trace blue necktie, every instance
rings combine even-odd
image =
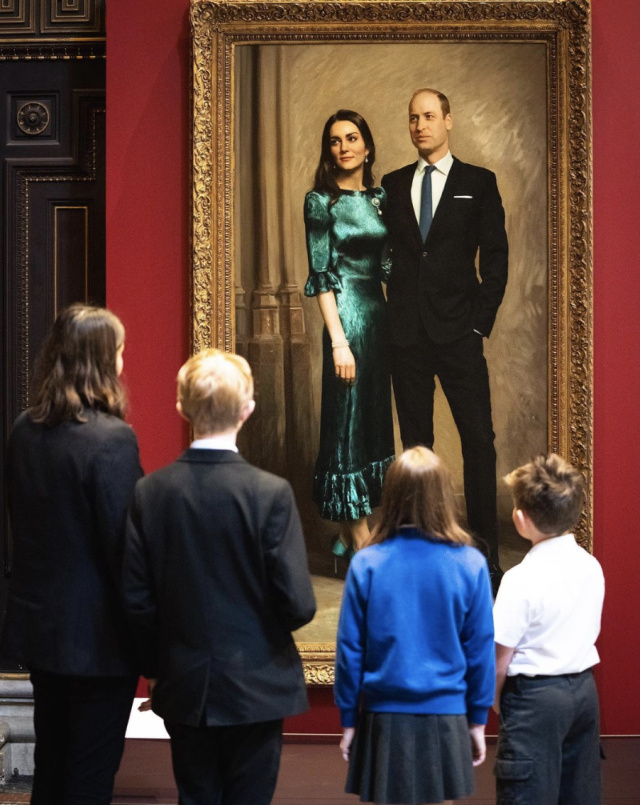
[[[430,165],[425,168],[423,178],[421,190],[420,216],[419,225],[423,243],[426,239],[433,219],[432,204],[432,187],[431,174],[435,169],[435,165]]]

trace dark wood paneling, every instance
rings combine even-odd
[[[50,245],[52,253],[54,284],[53,296],[55,317],[67,299],[72,298],[89,302],[88,282],[89,274],[88,258],[89,254],[89,223],[91,216],[91,200],[78,199],[74,204],[67,202],[50,202],[48,229],[53,232],[53,239]]]
[[[0,37],[43,37],[50,36],[57,39],[74,35],[74,37],[89,37],[104,36],[104,0],[0,0]]]
[[[17,145],[15,140],[5,147],[5,266],[7,369],[5,373],[6,411],[11,422],[18,411],[28,405],[28,384],[35,358],[57,309],[73,301],[104,302],[104,134],[105,114],[103,90],[72,88],[60,95],[60,117],[54,116],[50,126],[60,129],[59,139]]]
[[[19,35],[27,36],[36,34],[37,30],[36,23],[36,0],[2,0],[0,7],[0,36]]]
[[[41,1],[40,29],[41,33],[58,35],[62,33],[67,34],[71,33],[83,35],[100,34],[103,30],[103,3],[95,0],[45,0]]]

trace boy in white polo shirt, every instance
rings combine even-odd
[[[591,668],[600,660],[594,644],[599,634],[604,593],[604,579],[599,562],[577,544],[571,531],[582,512],[583,476],[558,455],[541,456],[505,477],[514,498],[513,521],[520,535],[533,544],[523,562],[505,573],[494,606],[497,675],[495,709],[501,717],[495,769],[498,805],[601,805],[598,698]]]

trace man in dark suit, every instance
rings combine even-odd
[[[252,375],[244,358],[209,349],[188,360],[178,375],[178,409],[193,425],[195,440],[176,462],[152,474],[137,485],[127,527],[124,584],[126,608],[139,648],[143,672],[151,681],[153,710],[164,719],[171,738],[173,764],[181,805],[266,805],[271,802],[279,767],[283,718],[308,709],[302,666],[291,633],[314,618],[315,606],[302,531],[290,484],[284,480],[250,465],[236,452],[236,433],[254,409]]]
[[[489,337],[507,283],[508,253],[504,211],[493,172],[461,162],[449,152],[449,133],[453,125],[448,98],[430,88],[415,91],[409,105],[409,128],[412,141],[418,151],[419,161],[384,176],[381,182],[387,193],[386,221],[393,265],[387,289],[392,351],[392,375],[402,440],[405,448],[419,443],[431,448],[434,442],[433,411],[435,376],[439,378],[460,434],[464,464],[464,483],[468,524],[487,551],[495,587],[500,578],[497,532],[496,489],[496,459],[487,367],[483,352],[483,338]]]

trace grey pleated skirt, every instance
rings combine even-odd
[[[391,805],[420,805],[464,798],[473,794],[474,784],[471,745],[466,715],[424,715],[365,712],[361,714],[352,747],[345,792],[359,795],[361,801]]]

